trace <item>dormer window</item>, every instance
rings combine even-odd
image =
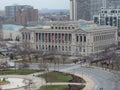
[[[51,29],[54,29],[54,27],[51,27]]]
[[[57,29],[57,27],[54,28]]]

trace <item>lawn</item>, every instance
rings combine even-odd
[[[53,84],[53,86],[49,86],[45,87],[47,86],[42,86],[39,90],[64,90],[69,87],[66,85],[61,86],[59,85],[54,86]],[[47,88],[48,89],[46,89],[46,88]]]
[[[0,71],[0,75],[26,75],[38,72],[37,70],[31,70],[25,69],[27,70],[23,69],[25,70],[15,70],[17,71],[13,70],[10,70]]]
[[[50,86],[43,86],[38,90],[84,90],[82,89],[86,86],[84,85],[52,85]]]
[[[44,78],[49,82],[70,82],[68,81],[72,80],[72,76],[71,75],[67,75],[63,73],[59,72],[53,72],[55,71],[51,72],[50,72],[46,74],[39,75],[38,77],[40,77]],[[47,77],[47,78],[46,79],[46,77]]]

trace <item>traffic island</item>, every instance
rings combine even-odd
[[[86,81],[81,78],[81,77],[73,75],[74,74],[64,73],[65,72],[51,71],[53,72],[49,72],[41,75],[38,75],[38,77],[41,77],[45,79],[46,81],[46,85],[42,86],[39,90],[47,90],[45,89],[50,90],[82,90],[85,86]]]

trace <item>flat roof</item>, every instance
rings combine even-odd
[[[2,27],[3,32],[4,30],[17,31],[23,28],[24,27],[20,25],[8,24],[3,24]]]
[[[86,32],[99,31],[106,30],[110,30],[114,29],[115,30],[116,29],[117,31],[117,27],[104,25],[91,24],[93,23],[90,24],[86,23],[82,23],[80,24],[76,24],[73,26],[77,28],[73,29],[71,28],[69,29],[61,29],[63,28],[54,29],[56,28],[52,29],[51,30],[51,25],[48,26],[37,25],[32,27],[26,27],[27,30],[29,30],[36,31],[34,30],[41,31],[45,31],[43,32],[48,31],[71,31],[82,30]],[[59,24],[55,24],[57,25],[52,25],[53,26],[57,26],[58,27],[61,25]],[[67,24],[63,25],[63,27],[69,27],[69,25],[65,25]],[[71,26],[71,25],[70,24],[70,26]]]
[[[92,31],[100,29],[104,29],[111,28],[117,28],[113,26],[101,25],[95,25],[97,24],[90,25],[84,24],[86,25],[80,25],[80,27],[79,28],[86,31]]]

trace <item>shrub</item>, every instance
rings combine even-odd
[[[6,80],[7,79],[3,78],[3,82],[6,82]]]

